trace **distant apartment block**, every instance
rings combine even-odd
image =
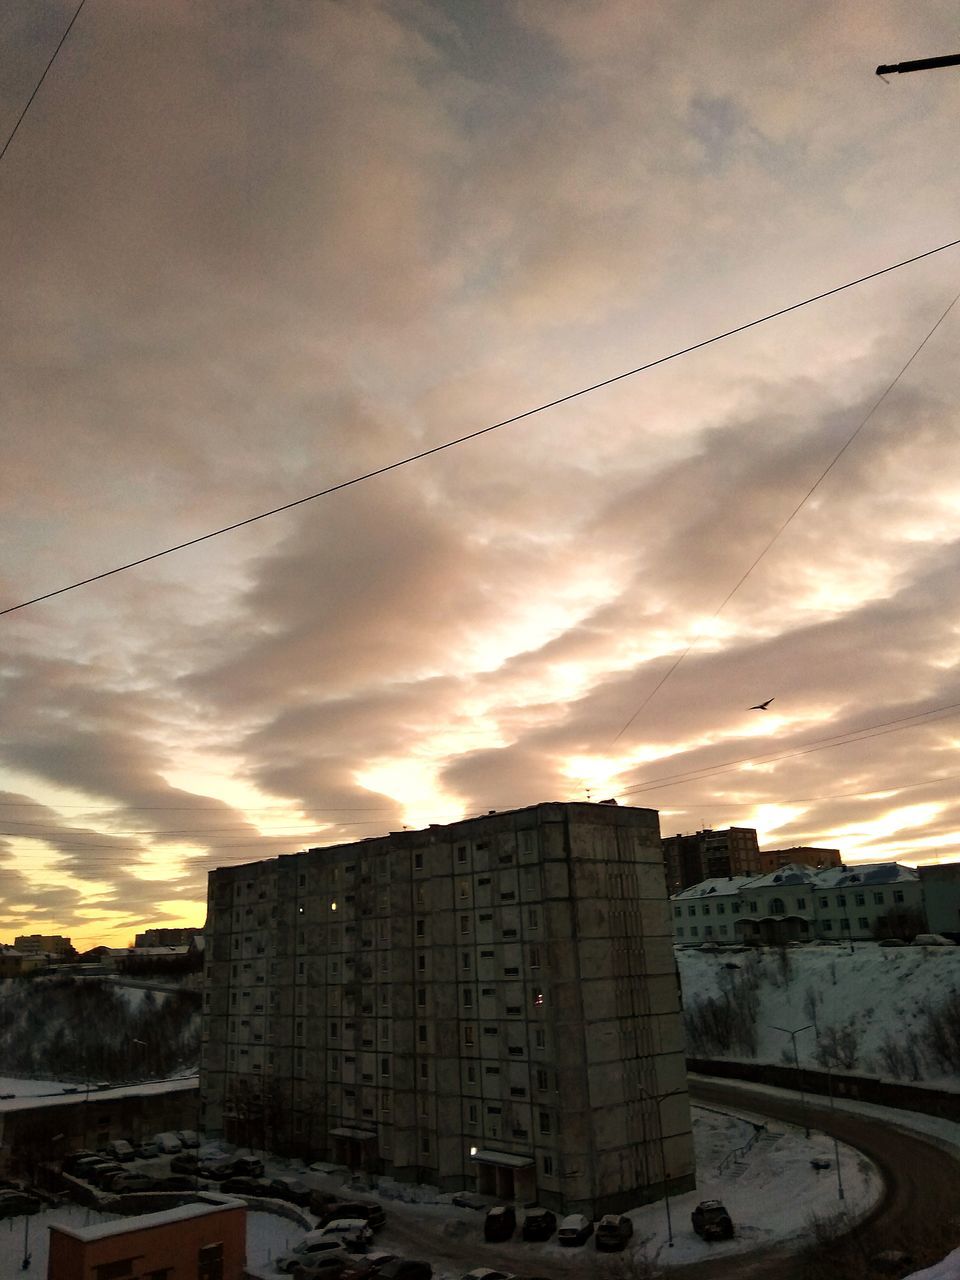
[[[143,933],[135,935],[135,949],[151,948],[189,946],[193,944],[195,938],[203,934],[203,926],[197,927],[159,927],[147,929]]]
[[[923,911],[923,893],[917,871],[894,862],[815,870],[803,865],[790,865],[762,877],[726,877],[706,881],[675,894],[671,900],[676,944],[695,947],[706,943],[751,943],[781,945],[790,942],[832,941],[844,944],[884,935],[885,924],[910,913],[919,918]]]
[[[201,1075],[204,1130],[209,1134],[451,1189],[470,1189],[592,1215],[623,1209],[662,1194],[661,1137],[669,1186],[678,1191],[695,1185],[679,994],[656,812],[642,809],[582,803],[547,804],[214,871],[210,875]]]
[[[922,890],[927,926],[930,932],[947,935],[956,940],[960,939],[960,862],[926,865],[918,868],[918,874]]]
[[[759,855],[759,874],[767,874],[789,865],[803,865],[817,870],[829,868],[841,868],[843,864],[839,850],[814,847],[793,847],[779,850],[761,851]]]
[[[22,935],[16,938],[14,945],[18,952],[28,955],[47,955],[60,957],[69,955],[73,953],[71,939],[57,935],[38,935]]]
[[[761,869],[758,839],[755,829],[732,827],[722,830],[705,829],[695,833],[664,837],[662,841],[668,891],[672,894],[706,879],[743,875],[758,875]]]

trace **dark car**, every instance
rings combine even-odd
[[[724,1205],[719,1200],[707,1200],[698,1204],[691,1215],[693,1230],[706,1241],[729,1239],[734,1235],[732,1221]]]
[[[220,1184],[220,1191],[225,1194],[235,1194],[259,1197],[274,1197],[273,1187],[271,1181],[263,1179],[242,1177],[235,1177],[226,1180]]]
[[[607,1214],[602,1217],[597,1225],[595,1235],[595,1248],[599,1251],[622,1251],[632,1237],[634,1229],[632,1220],[625,1215]]]
[[[338,1256],[318,1257],[297,1265],[292,1272],[294,1280],[337,1280],[344,1275],[349,1264],[345,1258]]]
[[[433,1273],[431,1263],[423,1261],[402,1259],[396,1259],[385,1264],[377,1273],[381,1280],[432,1280]]]
[[[81,1150],[76,1152],[71,1153],[64,1158],[62,1165],[62,1171],[67,1174],[71,1175],[75,1175],[79,1165],[85,1161],[89,1162],[98,1160],[100,1158],[94,1152],[87,1150]]]
[[[87,1168],[83,1176],[85,1180],[92,1183],[98,1187],[103,1187],[107,1178],[116,1173],[125,1172],[124,1166],[115,1161],[102,1161],[95,1165]]]
[[[548,1239],[555,1233],[557,1222],[556,1214],[537,1205],[526,1210],[522,1226],[522,1238],[527,1241],[543,1241]]]
[[[306,1207],[310,1202],[311,1190],[305,1183],[294,1181],[287,1181],[283,1179],[273,1179],[268,1182],[271,1189],[268,1194],[275,1198],[283,1200],[301,1207]]]
[[[516,1227],[516,1217],[513,1206],[500,1206],[491,1207],[486,1214],[484,1224],[484,1240],[497,1242],[507,1240],[512,1237]]]
[[[198,1171],[199,1162],[196,1154],[189,1152],[175,1155],[171,1158],[169,1167],[172,1173],[192,1174],[196,1174]]]
[[[151,1191],[156,1189],[157,1179],[146,1175],[125,1171],[113,1175],[107,1180],[104,1189],[116,1195],[130,1193]]]
[[[1,1191],[0,1196],[0,1218],[4,1218],[37,1213],[43,1206],[43,1202],[37,1197],[25,1192],[9,1191]]]
[[[234,1157],[225,1160],[199,1163],[196,1170],[197,1174],[202,1177],[217,1181],[223,1181],[230,1178],[243,1177],[260,1178],[264,1172],[263,1162],[257,1157]]]
[[[172,1175],[164,1177],[157,1177],[153,1179],[155,1190],[170,1191],[194,1191],[196,1187],[195,1180],[187,1175]]]
[[[587,1239],[593,1234],[594,1226],[593,1222],[583,1214],[572,1214],[562,1219],[559,1224],[558,1231],[558,1242],[562,1245],[576,1247],[584,1245]]]
[[[337,1219],[362,1219],[374,1232],[378,1231],[385,1225],[386,1217],[383,1207],[378,1202],[360,1201],[335,1201],[323,1205],[323,1207],[315,1210],[318,1216],[318,1227],[322,1227]]]

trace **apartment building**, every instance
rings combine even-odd
[[[718,831],[708,828],[695,833],[665,837],[662,842],[668,890],[672,894],[708,879],[726,876],[755,875],[761,872],[761,858],[756,829],[732,827]]]
[[[603,804],[540,805],[211,872],[209,890],[201,1091],[205,1132],[448,1189],[470,1188],[570,1212],[616,1212],[661,1194],[664,1178],[676,1192],[695,1186],[681,1013],[656,811]]]
[[[676,944],[695,947],[705,943],[751,943],[779,945],[788,942],[831,941],[841,943],[872,939],[884,933],[884,923],[907,913],[922,919],[924,893],[916,870],[893,862],[816,870],[800,864],[786,866],[766,876],[710,879],[674,895],[671,900]]]
[[[760,851],[758,874],[766,874],[791,865],[802,865],[818,870],[828,868],[841,868],[843,864],[839,850],[826,848],[798,846],[784,849]]]

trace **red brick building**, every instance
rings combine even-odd
[[[246,1205],[226,1197],[209,1197],[172,1209],[82,1228],[51,1225],[47,1280],[242,1280],[245,1267]]]

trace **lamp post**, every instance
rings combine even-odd
[[[806,1101],[803,1086],[803,1076],[800,1068],[796,1037],[805,1030],[813,1029],[813,1024],[808,1024],[796,1029],[788,1029],[770,1024],[772,1028],[787,1034],[791,1037],[795,1066],[797,1073],[801,1107],[806,1138],[810,1138],[810,1130],[806,1107]]]
[[[839,1146],[836,1135],[834,1132],[833,1139],[837,1177],[838,1198],[841,1202],[845,1199],[845,1195],[842,1180]],[[834,1111],[834,1097],[832,1085],[832,1071],[829,1066],[826,1068],[828,1077],[828,1084],[829,1104],[832,1118]]]
[[[680,1089],[673,1090],[661,1095],[653,1095],[640,1087],[640,1095],[655,1104],[657,1115],[658,1141],[660,1156],[663,1196],[666,1215],[668,1239],[668,1246],[672,1248],[674,1244],[665,1156],[665,1150],[661,1106],[662,1102],[670,1097],[686,1094],[686,1090]]]

